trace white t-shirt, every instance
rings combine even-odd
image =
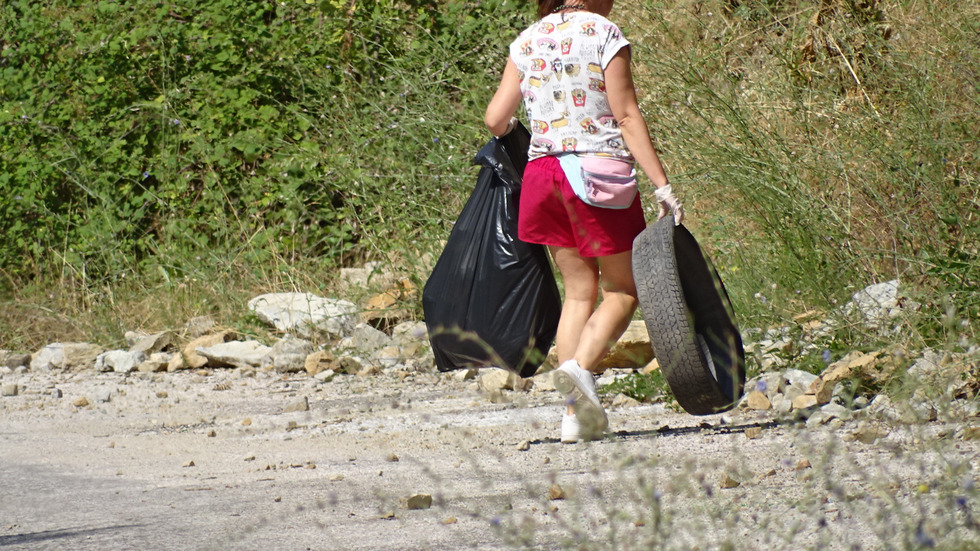
[[[608,102],[603,72],[618,51],[629,44],[616,24],[601,16],[587,11],[550,14],[524,30],[510,46],[510,58],[518,68],[523,101],[530,122],[532,135],[529,151],[529,159],[566,152],[607,154],[632,161]]]

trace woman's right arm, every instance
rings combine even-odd
[[[485,115],[485,124],[494,136],[502,136],[512,129],[511,120],[522,99],[522,94],[520,89],[519,72],[517,67],[512,60],[508,58],[499,86],[487,108]]]

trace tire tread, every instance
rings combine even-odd
[[[731,344],[728,362],[733,372],[731,393],[726,393],[712,375],[705,357],[697,341],[694,315],[685,298],[685,291],[675,246],[694,247],[700,258],[701,253],[692,237],[687,241],[677,238],[689,236],[686,229],[680,228],[686,235],[676,236],[672,218],[666,217],[643,231],[633,243],[633,270],[641,311],[655,354],[674,397],[684,410],[693,415],[708,415],[731,409],[741,396],[744,379],[744,353],[736,326],[722,306],[730,304],[722,286],[707,285],[702,282],[717,279],[716,273],[698,274],[685,280],[699,282],[700,288],[688,289],[688,293],[716,293],[718,300],[711,315],[716,317],[722,315],[726,319],[713,321],[711,325],[725,333],[725,341]],[[690,249],[685,254],[694,254]]]

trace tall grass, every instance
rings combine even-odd
[[[977,158],[977,45],[977,2],[659,2],[635,7],[628,15],[636,62],[646,94],[643,101],[675,181],[692,208],[691,222],[714,256],[740,313],[763,324],[814,308],[827,309],[844,303],[850,294],[866,284],[900,278],[937,318],[951,303],[960,320],[977,320],[980,267],[976,255],[980,233]],[[941,327],[922,328],[925,342],[945,342]],[[976,326],[965,328],[975,339]]]

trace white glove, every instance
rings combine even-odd
[[[663,218],[669,213],[673,214],[675,225],[680,225],[684,217],[683,208],[681,203],[672,191],[670,184],[655,190],[655,197],[660,203],[660,208],[658,220]]]

